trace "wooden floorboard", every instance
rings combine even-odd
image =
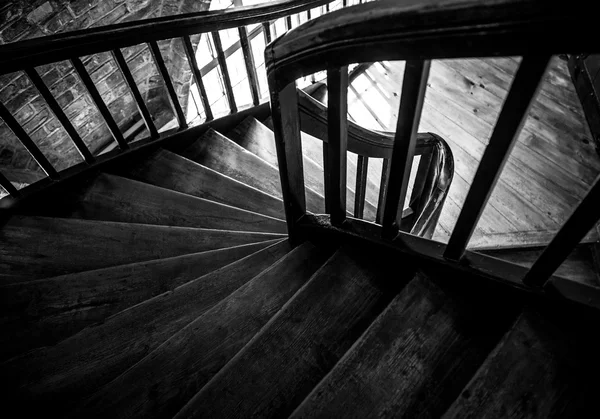
[[[565,62],[559,57],[553,57],[544,78],[539,92],[530,110],[516,144],[486,207],[474,234],[474,240],[488,234],[515,234],[514,238],[530,236],[521,232],[557,230],[581,200],[600,171],[600,159],[594,150],[592,138]],[[441,135],[451,147],[455,161],[455,176],[434,238],[446,242],[453,227],[520,61],[519,57],[480,58],[461,60],[435,60],[432,64],[419,132],[430,131]],[[352,82],[348,96],[350,117],[361,125],[372,129],[393,131],[395,127],[405,62],[384,62],[372,64]]]

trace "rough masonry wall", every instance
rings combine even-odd
[[[8,43],[47,35],[135,20],[207,10],[211,0],[16,0],[0,5],[0,43]],[[60,170],[82,161],[68,136],[25,75],[20,72],[0,76],[0,100],[23,126],[49,160]],[[88,147],[97,154],[112,142],[112,137],[86,90],[68,62],[60,62],[36,68]],[[140,118],[137,108],[120,72],[110,54],[105,53],[81,58],[118,125],[124,131]],[[157,126],[163,125],[173,117],[162,79],[159,75],[147,47],[140,45],[122,50]],[[44,176],[41,170],[5,124],[0,121],[0,171],[13,182],[28,184]],[[180,42],[166,41],[159,44],[179,95],[181,104],[186,110],[190,76],[188,65],[182,65],[183,50]]]

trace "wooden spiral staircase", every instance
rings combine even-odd
[[[370,178],[364,169],[368,156],[387,156],[390,173],[398,171],[399,142],[393,142],[394,133],[369,132],[353,123],[339,124],[345,117],[339,87],[348,73],[328,67],[329,108],[276,80],[275,69],[271,74],[272,113],[265,104],[148,142],[146,146],[114,153],[109,160],[93,162],[80,173],[22,194],[5,214],[0,234],[0,305],[2,405],[8,417],[207,417],[357,417],[491,417],[589,417],[594,416],[600,366],[596,336],[598,295],[586,287],[586,295],[564,278],[553,276],[543,288],[521,283],[525,267],[459,248],[460,258],[441,257],[450,246],[430,241],[452,174],[452,158],[442,138],[431,134],[416,135],[416,127],[410,125],[412,150],[406,156],[428,155],[407,212],[401,204],[407,188],[396,181],[407,177]],[[286,61],[277,56],[300,30],[271,44],[272,69]],[[363,153],[346,161],[344,146]],[[357,180],[356,186],[339,174],[341,166]],[[307,93],[322,99],[323,87],[315,86]],[[382,189],[388,201],[372,202]],[[377,14],[373,2],[362,9]],[[298,107],[297,113],[286,113],[292,104]],[[409,70],[404,84],[414,81]]]

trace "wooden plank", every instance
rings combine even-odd
[[[182,37],[185,51],[192,74],[195,83],[198,88],[200,95],[207,122],[214,118],[206,90],[197,62],[194,49],[189,36]]]
[[[548,63],[549,57],[542,57],[526,56],[521,64],[499,116],[488,145],[481,161],[449,242],[444,256],[450,259],[459,260],[462,256],[484,207],[500,174],[520,130],[531,101],[535,96],[539,83]]]
[[[346,217],[347,153],[347,132],[348,128],[347,111],[348,67],[344,66],[340,68],[331,68],[327,70],[328,96],[328,143],[327,162],[324,173],[327,185],[325,197],[327,206],[333,225],[339,225],[343,223]]]
[[[166,150],[160,150],[126,168],[121,168],[115,173],[117,174],[157,186],[221,203],[249,211],[280,219],[284,218],[283,202],[277,198],[190,160]]]
[[[368,165],[369,161],[368,157],[358,156],[358,160],[356,180],[355,194],[354,217],[357,218],[363,218],[365,203],[367,183],[368,173]]]
[[[523,282],[531,286],[542,286],[563,262],[575,247],[596,224],[598,221],[597,208],[597,203],[600,198],[600,175],[588,193],[546,248],[542,254],[532,267],[525,277]]]
[[[510,248],[533,247],[544,247],[553,239],[557,232],[552,230],[541,230],[539,231],[521,231],[506,233],[493,233],[480,237],[476,240],[471,240],[469,244],[469,249],[477,251],[482,250],[493,250],[499,248]],[[593,228],[580,243],[585,244],[590,244],[600,241],[597,231]]]
[[[528,310],[517,321],[444,416],[445,419],[471,417],[499,417],[512,418],[535,417],[553,418],[568,417],[593,417],[592,408],[598,389],[595,378],[598,373],[598,363],[592,353],[597,347],[589,341],[587,349],[578,335],[543,319],[542,315]]]
[[[281,220],[222,204],[216,202],[114,175],[101,174],[96,177],[71,200],[72,204],[65,202],[58,214],[76,218],[90,219],[119,222],[216,229],[236,231],[249,231],[279,233],[286,233],[285,223]]]
[[[102,116],[114,139],[122,150],[127,149],[128,145],[121,131],[105,103],[81,60],[77,57],[70,59],[71,63],[80,78],[98,110]]]
[[[308,242],[292,251],[269,269],[254,278],[174,335],[150,355],[143,359],[125,373],[98,392],[77,411],[80,416],[108,416],[116,418],[137,417],[155,418],[173,416],[253,337],[310,278],[326,259],[329,253],[316,248]]]
[[[111,52],[122,74],[135,101],[136,105],[149,133],[151,138],[158,138],[159,136],[158,132],[147,107],[136,83],[123,55],[119,48],[111,51]]]
[[[4,361],[14,356],[42,346],[52,346],[85,328],[104,321],[110,316],[153,297],[213,271],[270,245],[281,238],[246,245],[118,266],[55,277],[47,279],[0,286],[1,349],[0,360]]]
[[[382,222],[383,229],[382,234],[386,237],[392,238],[397,234],[404,207],[405,198],[407,193],[409,178],[415,153],[417,131],[424,101],[430,66],[430,62],[422,60],[406,61],[405,73],[403,78],[402,91],[393,150],[390,167],[389,180]]]
[[[48,160],[23,128],[5,106],[0,101],[0,117],[16,136],[23,145],[46,174],[46,175],[52,179],[59,179],[60,176]]]
[[[337,252],[311,279],[308,283],[250,343],[196,395],[188,403],[175,417],[191,417],[198,414],[208,417],[287,417],[293,410],[336,363],[391,300],[393,294],[377,286],[388,274],[384,273],[385,263],[374,256],[360,255],[343,250]],[[407,270],[395,276],[394,280],[400,288],[402,282],[412,277],[412,272]],[[220,397],[226,390],[228,397]]]
[[[5,284],[28,280],[46,278],[64,274],[84,271],[205,251],[285,237],[281,234],[241,232],[147,225],[98,221],[37,217],[13,216],[0,231],[0,281]]]
[[[188,127],[186,119],[180,104],[179,100],[172,81],[158,45],[157,41],[152,41],[148,43],[155,63],[160,73],[167,90],[169,101],[177,119],[180,131]]]
[[[35,397],[37,409],[56,414],[72,409],[77,400],[82,400],[118,376],[233,292],[287,254],[291,249],[290,243],[284,241],[255,253],[183,285],[170,292],[164,293],[109,318],[105,322],[86,329],[54,346],[39,349],[0,365],[1,375],[12,382],[12,386],[4,390],[9,400],[15,401]]]
[[[211,34],[216,51],[217,55],[218,62],[221,69],[221,74],[229,107],[232,114],[237,112],[237,108],[227,65],[226,58],[224,54],[221,40],[220,35],[218,31],[211,32]]]
[[[252,99],[254,106],[258,105],[260,100],[258,80],[255,63],[252,50],[249,43],[247,29],[243,27],[238,27],[238,31],[247,74],[251,92]]]
[[[290,417],[295,418],[339,417],[350,418],[385,417],[391,415],[395,417],[440,417],[473,375],[514,319],[513,310],[499,304],[488,304],[492,297],[489,290],[483,290],[478,298],[475,291],[468,295],[447,283],[444,277],[435,282],[420,272],[391,303],[326,377],[311,393]]]

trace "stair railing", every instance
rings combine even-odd
[[[466,246],[513,146],[552,54],[594,52],[600,48],[594,40],[593,25],[594,14],[587,3],[538,0],[493,0],[487,1],[455,0],[383,1],[332,12],[292,31],[268,45],[265,53],[277,150],[286,215],[290,237],[295,241],[312,234],[332,234],[349,239],[356,238],[399,249],[422,260],[461,271],[498,280],[526,290],[540,292],[549,287],[566,297],[600,307],[600,299],[589,298],[563,279],[552,274],[599,219],[600,179],[596,181],[584,199],[530,269],[467,250]],[[517,54],[523,57],[453,231],[447,245],[400,231],[402,204],[407,191],[408,177],[416,149],[418,129],[431,59],[479,57]],[[352,63],[371,62],[383,60],[406,60],[398,118],[390,165],[386,199],[381,226],[346,216],[346,154],[349,144],[347,113],[347,66]],[[306,212],[300,134],[299,98],[295,86],[295,79],[322,70],[327,70],[328,98],[328,153],[326,198],[329,216],[315,216]]]
[[[284,18],[286,31],[298,25],[300,12],[308,21],[316,7],[327,11],[350,3],[344,0],[281,0],[255,6],[241,7],[130,22],[22,41],[0,46],[0,74],[24,72],[62,126],[83,158],[83,162],[61,171],[47,157],[5,105],[0,102],[0,117],[34,159],[47,177],[19,190],[7,177],[0,173],[0,185],[9,195],[0,200],[0,208],[12,208],[23,200],[56,185],[124,157],[140,149],[167,144],[183,136],[191,136],[214,118],[203,81],[204,76],[214,68],[220,67],[230,112],[235,115],[240,109],[236,103],[226,59],[240,48],[243,52],[246,73],[251,91],[252,105],[257,106],[260,101],[257,73],[250,41],[257,36],[263,35],[266,44],[283,31],[274,22]],[[63,109],[44,82],[35,67],[68,60],[78,75],[104,120],[117,146],[102,153],[92,153]],[[99,92],[80,57],[109,51],[115,61],[136,104],[149,137],[133,142],[123,134]],[[160,134],[124,55],[122,49],[140,44],[147,45],[166,89],[169,102],[177,123],[177,129]],[[181,106],[170,74],[159,47],[158,41],[181,39],[191,69],[193,81],[198,87],[205,114],[204,124],[191,129]],[[199,34],[210,36],[216,49],[216,57],[199,69],[190,36]],[[219,32],[227,29],[238,29],[239,40],[224,50]]]

